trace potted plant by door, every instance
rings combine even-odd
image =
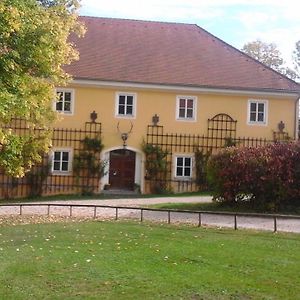
[[[110,188],[110,184],[105,184],[104,186],[104,190],[109,190]]]

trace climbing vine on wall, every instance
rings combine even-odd
[[[142,149],[146,156],[145,165],[145,173],[146,171],[145,180],[151,180],[152,182],[151,189],[150,187],[152,193],[165,193],[167,190],[167,184],[166,180],[168,171],[168,162],[167,157],[169,153],[168,151],[164,150],[159,146],[154,145],[143,142]]]
[[[81,194],[90,194],[94,193],[94,182],[100,180],[105,174],[105,170],[106,162],[100,159],[100,154],[103,148],[102,141],[100,137],[93,138],[86,137],[80,142],[83,143],[83,149],[79,153],[74,156],[73,169],[74,173],[76,176],[79,185],[81,189]]]

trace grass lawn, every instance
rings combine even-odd
[[[242,204],[243,203],[238,203],[234,205],[230,205],[226,203],[220,203],[213,202],[209,203],[167,203],[150,205],[148,206],[153,208],[174,209],[181,210],[204,211],[215,211],[236,212],[259,213],[275,213],[272,211],[263,211],[258,208],[256,209],[246,203]],[[276,213],[299,215],[300,215],[300,207],[288,207],[277,212]]]
[[[279,234],[197,228],[118,222],[95,222],[17,225],[17,226],[1,225],[0,230],[0,299],[165,299],[299,299],[300,291],[300,235],[292,234]]]

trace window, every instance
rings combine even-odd
[[[175,160],[175,177],[187,178],[191,178],[192,176],[192,157],[178,156]]]
[[[56,90],[57,98],[55,104],[55,110],[58,112],[65,114],[71,114],[73,113],[74,101],[74,90],[58,89]]]
[[[66,150],[68,149],[60,150],[58,149],[53,151],[52,167],[52,171],[56,173],[67,173],[71,171],[71,150]]]
[[[189,97],[183,96],[179,96],[177,97],[177,101],[176,118],[179,120],[195,120],[196,118],[196,97]]]
[[[257,124],[266,125],[267,123],[267,103],[269,103],[265,100],[249,100],[248,103],[248,124]]]
[[[117,93],[116,102],[116,116],[127,117],[133,117],[135,116],[136,106],[136,94],[121,93]]]

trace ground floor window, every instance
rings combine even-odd
[[[192,157],[186,156],[177,156],[175,159],[175,177],[184,178],[191,178],[192,176]]]
[[[71,171],[71,150],[69,149],[55,149],[53,152],[52,167],[52,171],[56,173],[66,173]]]

